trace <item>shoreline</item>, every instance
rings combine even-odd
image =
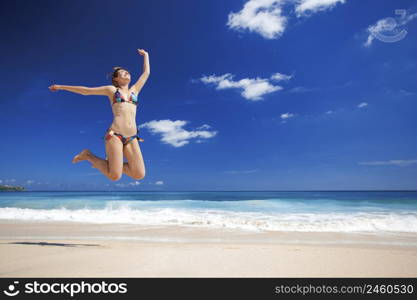
[[[121,224],[102,224],[59,222],[19,222],[1,220],[0,228],[0,277],[417,277],[417,234],[387,235],[341,233],[281,232],[253,232],[238,230],[210,229],[198,227],[172,226],[144,226]]]
[[[417,248],[417,234],[409,233],[386,232],[384,233],[362,232],[313,232],[291,231],[256,231],[226,228],[213,228],[201,226],[167,225],[142,225],[117,223],[105,224],[77,222],[59,221],[48,222],[32,221],[0,220],[0,238],[9,240],[31,238],[62,240],[69,239],[81,240],[85,239],[108,240],[125,240],[147,242],[170,242],[187,243],[191,242],[228,243],[255,243],[278,244],[311,244],[319,246],[323,244],[335,246],[339,245],[382,246],[386,245],[391,246]]]

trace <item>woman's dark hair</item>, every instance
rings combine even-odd
[[[121,70],[127,70],[125,71],[130,72],[126,69],[121,67],[116,66],[118,67],[113,67],[113,71],[109,73],[108,73],[106,77],[109,78],[107,77],[111,76],[112,84],[117,87],[118,87],[118,85],[115,79],[118,75],[118,71]]]

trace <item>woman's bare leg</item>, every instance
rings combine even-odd
[[[108,173],[108,160],[105,160],[98,157],[89,151],[89,160],[92,164],[92,167],[95,168],[99,169],[103,174],[107,170]],[[131,176],[131,171],[130,171],[128,163],[123,163],[123,173],[129,176]]]
[[[79,154],[75,156],[72,162],[75,163],[86,160],[92,163],[92,167],[95,168],[99,169],[106,177],[109,177],[109,170],[108,161],[100,158],[94,155],[90,150],[86,149],[82,150]]]
[[[102,173],[108,177],[109,171],[109,165],[108,161],[96,156],[90,151],[88,151],[88,160],[92,163],[92,167],[95,168],[96,168],[102,172]]]
[[[101,171],[104,175],[110,179],[111,179],[109,175],[109,165],[108,160],[105,160],[93,154],[90,150],[86,149],[85,149],[79,153],[81,154],[76,155],[73,160],[73,163],[76,163],[85,160],[89,161],[92,165],[93,168],[96,168]],[[131,176],[131,171],[130,171],[128,163],[123,163],[123,173],[129,176]]]
[[[109,156],[109,160],[103,159],[95,155],[89,150],[85,149],[75,156],[72,162],[75,163],[85,160],[91,162],[93,168],[96,168],[108,178],[112,180],[116,181],[120,179],[122,175],[124,167],[123,162],[123,144],[119,141],[115,139],[111,139],[106,142],[106,152]]]
[[[129,164],[125,162],[124,161],[123,168],[123,173],[127,175],[128,176],[132,177],[132,173],[129,167]]]
[[[127,164],[130,175],[126,173],[127,175],[136,180],[140,180],[144,178],[145,176],[145,167],[141,151],[137,140],[134,140],[128,144],[124,147],[123,152],[124,156],[128,159],[128,164]]]

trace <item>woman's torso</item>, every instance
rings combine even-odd
[[[114,87],[112,95],[107,98],[109,98],[113,113],[113,121],[110,127],[116,132],[126,136],[131,136],[137,134],[136,115],[136,111],[137,107],[135,104],[128,102],[117,102],[113,104],[115,93],[118,90],[121,95],[124,99],[129,100],[131,96],[132,91],[130,88],[128,94],[127,94],[119,88]]]

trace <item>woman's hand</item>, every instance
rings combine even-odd
[[[49,86],[49,89],[52,91],[57,91],[61,88],[60,87],[59,85],[54,85],[56,84]]]
[[[139,54],[143,56],[148,55],[148,51],[147,53],[144,49],[139,49],[137,50]]]

